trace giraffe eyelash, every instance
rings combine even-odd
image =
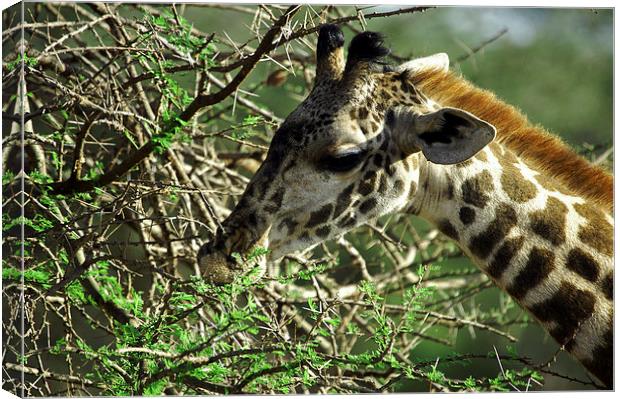
[[[318,165],[320,169],[335,172],[347,172],[353,169],[357,166],[360,165],[365,158],[366,154],[366,150],[356,149],[353,149],[337,154],[328,155],[321,158]]]

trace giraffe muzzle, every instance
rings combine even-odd
[[[251,234],[245,231],[237,231],[236,233],[226,237],[219,236],[213,241],[209,242],[202,246],[198,252],[197,260],[203,275],[206,280],[213,284],[218,285],[228,284],[234,282],[235,277],[247,274],[257,280],[261,278],[265,273],[267,259],[265,254],[256,254],[254,249],[258,247],[263,248],[268,248],[268,236],[270,231],[270,227],[261,236],[258,240],[251,240]]]

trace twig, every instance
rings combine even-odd
[[[484,41],[477,46],[472,49],[468,50],[468,52],[458,57],[452,64],[458,64],[464,61],[498,39],[508,32],[508,28],[503,28],[490,38]]]

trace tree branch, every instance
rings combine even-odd
[[[264,55],[279,45],[280,41],[274,41],[284,26],[295,13],[299,10],[299,6],[290,6],[266,33],[256,51],[249,58],[245,60],[242,68],[232,81],[221,90],[213,94],[200,93],[178,117],[182,121],[187,122],[202,108],[219,103],[235,91]],[[97,187],[102,187],[118,179],[151,154],[157,147],[157,143],[151,140],[136,150],[125,160],[94,180],[81,180],[73,176],[66,181],[50,184],[53,193],[65,195],[80,192],[90,191]],[[164,127],[164,131],[171,131],[180,126],[181,122],[173,121],[170,126]]]

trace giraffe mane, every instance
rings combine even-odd
[[[497,130],[497,141],[510,149],[517,155],[567,188],[609,212],[613,212],[613,177],[603,169],[590,163],[575,152],[557,136],[550,133],[540,126],[535,126],[516,108],[504,102],[491,92],[477,87],[454,72],[431,69],[423,71],[412,76],[413,82],[422,92],[444,106],[461,108],[494,125]]]

